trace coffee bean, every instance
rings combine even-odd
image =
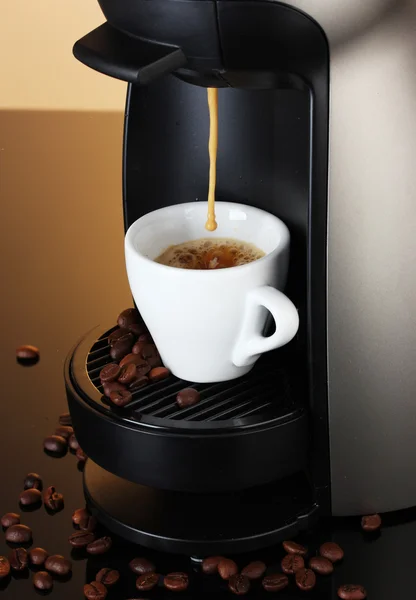
[[[162,362],[159,354],[154,356],[148,357],[146,360],[151,368],[151,369],[162,366]]]
[[[276,592],[281,590],[287,587],[289,583],[289,579],[286,575],[279,573],[275,573],[277,574],[268,575],[263,578],[262,583],[264,589],[269,592]]]
[[[13,525],[20,524],[20,515],[16,513],[6,513],[2,516],[1,521],[1,525],[5,528],[7,528]]]
[[[304,591],[308,591],[314,588],[316,584],[316,576],[314,572],[310,569],[301,568],[303,569],[296,570],[295,577],[296,584],[300,590]]]
[[[146,332],[146,326],[142,323],[132,323],[132,324],[128,326],[128,330],[136,336],[139,336]]]
[[[10,572],[10,564],[7,558],[3,556],[0,556],[0,580],[8,576]]]
[[[218,572],[218,565],[222,560],[226,560],[221,556],[211,556],[213,557],[208,557],[202,561],[202,569],[203,573],[208,574],[213,574]]]
[[[243,595],[247,594],[250,588],[250,579],[246,576],[242,574],[238,574],[231,576],[228,582],[228,586],[231,592],[237,595]]]
[[[150,561],[145,558],[140,557],[136,557],[130,561],[129,566],[131,570],[135,573],[139,575],[151,573],[155,573],[156,569],[155,565]]]
[[[85,531],[77,531],[70,535],[68,540],[71,546],[78,548],[86,547],[96,539],[94,533]]]
[[[149,382],[149,380],[147,376],[143,375],[138,377],[130,384],[129,388],[132,392],[146,386]]]
[[[119,571],[109,568],[103,568],[96,574],[96,581],[101,583],[106,586],[111,586],[115,584],[119,580],[120,576]]]
[[[44,564],[49,555],[48,555],[47,551],[42,548],[36,547],[38,548],[34,548],[29,551],[29,559],[32,564],[38,566],[40,566]]]
[[[368,532],[372,532],[378,530],[381,526],[381,518],[379,514],[375,514],[373,515],[363,516],[361,520],[361,526],[364,531]]]
[[[112,540],[109,536],[105,536],[92,542],[88,545],[86,549],[88,553],[94,555],[103,554],[111,548],[112,544]]]
[[[44,571],[41,571],[34,574],[32,580],[33,584],[37,589],[42,590],[48,590],[52,589],[53,585],[53,580],[50,574]]]
[[[64,413],[59,416],[59,424],[65,426],[72,426],[72,419],[70,413],[66,412],[68,413]]]
[[[360,585],[351,584],[347,584],[339,587],[337,591],[338,597],[344,600],[363,600],[367,597],[367,593],[364,587]]]
[[[18,360],[23,361],[33,361],[39,359],[39,349],[32,345],[21,345],[16,350],[16,355]]]
[[[110,355],[113,360],[118,362],[131,351],[131,349],[134,344],[134,337],[131,333],[127,333],[118,339],[112,346],[110,351]]]
[[[176,401],[180,408],[186,408],[194,405],[198,403],[200,399],[200,393],[196,389],[192,388],[184,388],[178,392],[176,397]]]
[[[5,537],[8,542],[17,543],[26,543],[32,541],[32,530],[28,526],[20,524],[16,524],[11,526],[6,530]]]
[[[117,319],[117,324],[122,328],[128,328],[128,326],[134,323],[140,323],[141,319],[137,309],[133,308],[129,308],[122,311],[119,315]]]
[[[27,489],[20,493],[19,497],[19,501],[22,506],[29,506],[33,505],[40,504],[42,500],[42,493],[37,489]]]
[[[101,582],[94,581],[89,584],[85,584],[83,590],[84,588],[84,594],[87,600],[104,600],[108,594],[107,589]]]
[[[241,572],[241,574],[246,576],[251,580],[259,579],[263,576],[266,570],[266,564],[261,561],[255,561],[248,564]]]
[[[159,353],[155,344],[151,343],[153,344],[146,344],[142,349],[141,354],[142,358],[146,360],[155,357],[159,356]]]
[[[75,510],[72,516],[72,520],[74,524],[79,525],[81,521],[82,521],[89,517],[90,515],[89,511],[85,508],[80,508]]]
[[[63,576],[68,574],[72,569],[72,562],[61,555],[51,555],[46,559],[45,564],[45,568],[49,571],[57,575]]]
[[[140,576],[136,581],[136,586],[138,590],[143,591],[149,591],[153,589],[158,583],[159,579],[159,575],[155,573],[149,573]]]
[[[281,560],[281,565],[282,569],[285,574],[293,574],[300,569],[304,569],[304,560],[302,556],[298,554],[288,554]]]
[[[148,376],[149,376],[150,381],[155,382],[161,381],[169,377],[170,375],[170,370],[165,367],[156,367],[151,369]]]
[[[68,442],[70,448],[75,451],[80,447],[78,442],[75,436],[75,434],[72,434],[69,439]]]
[[[26,477],[24,481],[24,490],[29,489],[35,489],[42,490],[43,488],[43,483],[41,477],[36,473],[29,473]]]
[[[325,557],[333,563],[340,561],[344,556],[344,552],[341,547],[337,544],[333,542],[326,542],[320,546],[319,552],[321,556]]]
[[[124,359],[120,362],[120,366],[123,367],[131,363],[135,364],[136,368],[136,376],[147,374],[150,370],[150,366],[147,361],[140,356],[135,354],[130,353],[124,357]]]
[[[332,562],[326,558],[319,556],[317,557],[312,557],[309,562],[309,567],[316,572],[321,575],[327,575],[332,573],[334,569]]]
[[[147,331],[144,333],[140,334],[138,338],[138,342],[144,342],[155,345],[152,337],[148,331]]]
[[[119,376],[118,381],[123,384],[128,385],[133,382],[136,377],[136,365],[133,363],[128,363],[122,367],[121,372]]]
[[[147,342],[143,341],[137,341],[132,348],[132,353],[136,355],[140,355],[141,356],[142,349],[146,346]]]
[[[43,495],[43,499],[45,507],[50,511],[57,512],[61,510],[64,506],[64,498],[62,494],[57,492],[55,486],[49,486]]]
[[[163,581],[164,585],[167,589],[172,591],[179,592],[185,591],[188,587],[189,583],[189,578],[187,574],[182,572],[175,572],[169,574],[165,576]]]
[[[70,436],[74,433],[73,428],[70,426],[59,426],[55,431],[55,435],[60,436],[66,439],[67,440],[69,440]]]
[[[79,463],[85,463],[87,459],[88,458],[86,454],[82,449],[80,446],[76,451],[76,457]]]
[[[132,395],[130,391],[126,390],[120,390],[122,391],[115,392],[111,392],[110,397],[111,402],[117,406],[119,407],[123,407],[127,405],[132,399]]]
[[[218,564],[218,572],[222,579],[227,580],[233,575],[238,574],[238,566],[234,561],[230,559],[224,558]]]
[[[293,541],[283,541],[283,546],[285,550],[288,554],[296,554],[305,555],[307,552],[307,548]]]
[[[127,329],[117,328],[108,336],[108,341],[110,346],[114,345],[115,342],[119,339],[130,332]]]
[[[67,448],[67,440],[61,436],[53,435],[45,438],[43,445],[45,449],[51,452],[58,453],[60,454],[66,452]]]
[[[113,382],[112,382],[104,384],[103,387],[104,395],[108,397],[110,397],[111,392],[121,391],[126,389],[126,386],[117,381]]]
[[[97,520],[94,516],[90,516],[85,519],[80,521],[79,526],[82,531],[94,532],[97,527]]]
[[[18,548],[11,551],[8,558],[11,568],[16,571],[21,571],[25,569],[28,564],[28,553],[26,549],[22,548]]]
[[[117,363],[111,363],[104,366],[100,373],[100,379],[101,383],[109,383],[113,381],[117,380],[121,370]]]

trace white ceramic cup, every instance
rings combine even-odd
[[[164,364],[178,377],[186,381],[204,383],[231,380],[247,373],[262,353],[283,346],[295,336],[299,325],[298,311],[292,302],[280,291],[285,285],[288,267],[290,235],[286,225],[273,215],[254,207],[225,202],[216,202],[217,231],[211,233],[206,230],[207,204],[203,202],[193,202],[163,208],[147,214],[133,223],[127,231],[125,239],[125,253],[128,278],[135,302],[157,346]],[[233,238],[253,244],[266,253],[263,258],[241,266],[216,270],[185,270],[153,262],[168,246],[207,237]],[[262,334],[269,312],[273,316],[277,330],[267,338]]]

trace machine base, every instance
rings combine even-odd
[[[160,551],[202,557],[212,554],[230,554],[248,552],[272,545],[311,527],[318,518],[318,507],[311,502],[311,492],[304,475],[296,475],[274,484],[239,492],[224,494],[196,494],[159,490],[127,481],[106,471],[89,459],[84,468],[84,490],[89,507],[101,523],[114,533],[132,542]]]

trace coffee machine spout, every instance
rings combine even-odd
[[[125,35],[108,24],[107,22],[100,26],[76,42],[73,48],[73,54],[80,62],[101,73],[133,84],[146,85],[164,75],[172,72],[186,65],[187,60],[182,50],[177,47],[164,45],[142,40]]]

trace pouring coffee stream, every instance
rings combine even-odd
[[[209,231],[214,231],[217,229],[217,225],[215,217],[215,199],[216,177],[216,166],[218,142],[218,88],[207,88],[210,122],[209,145],[209,158],[210,162],[209,177],[208,206],[208,216],[205,228]]]

